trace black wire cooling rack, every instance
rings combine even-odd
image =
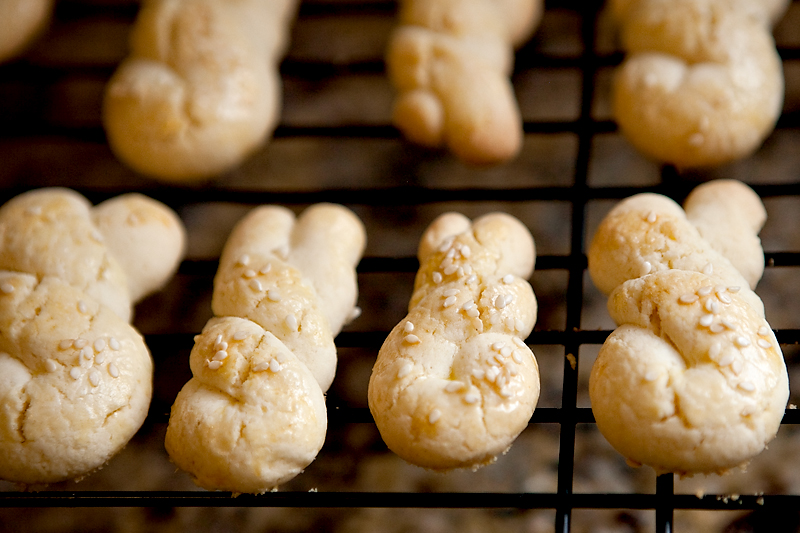
[[[570,135],[576,145],[569,178],[556,184],[533,182],[500,187],[487,181],[460,186],[435,186],[413,179],[417,157],[428,161],[441,155],[411,148],[389,171],[413,176],[365,186],[329,183],[319,187],[264,187],[230,186],[224,178],[202,186],[178,186],[155,183],[121,170],[104,148],[105,139],[97,115],[60,114],[57,109],[75,102],[55,100],[71,94],[62,87],[76,76],[100,86],[113,71],[114,62],[67,61],[38,48],[22,59],[0,66],[0,117],[0,153],[7,162],[0,185],[1,201],[37,185],[71,185],[95,202],[134,189],[164,202],[182,213],[193,206],[211,203],[250,206],[265,203],[301,206],[324,200],[379,211],[444,205],[552,203],[567,206],[566,217],[553,223],[570,228],[563,252],[543,254],[537,260],[537,270],[564,274],[563,326],[534,330],[527,344],[559,346],[565,356],[574,355],[574,364],[564,364],[559,406],[537,408],[529,425],[552,424],[558,427],[557,487],[551,492],[446,492],[315,491],[285,490],[254,496],[189,490],[121,491],[56,489],[34,492],[10,490],[0,492],[0,507],[220,507],[492,509],[519,512],[535,509],[553,509],[556,532],[570,532],[575,509],[645,510],[655,512],[655,530],[660,533],[673,531],[675,510],[740,511],[786,514],[800,507],[799,494],[752,494],[730,498],[717,494],[676,494],[673,475],[657,476],[654,491],[647,493],[574,492],[576,427],[594,422],[591,409],[578,404],[582,347],[602,344],[610,330],[583,327],[587,288],[585,245],[589,225],[587,210],[592,201],[615,201],[642,191],[660,192],[680,201],[698,181],[714,175],[681,173],[670,167],[659,168],[656,178],[645,184],[593,184],[591,177],[598,136],[616,133],[616,124],[595,112],[603,75],[622,60],[621,53],[598,46],[603,2],[551,1],[545,7],[575,21],[581,50],[573,55],[553,51],[542,41],[559,30],[540,36],[517,52],[514,80],[534,69],[568,69],[579,73],[579,100],[574,117],[565,119],[525,119],[526,136]],[[326,123],[284,121],[275,132],[274,144],[309,139],[321,142],[358,139],[405,146],[396,131],[385,121]],[[311,84],[357,76],[384,76],[384,66],[379,54],[336,61],[290,54],[281,67],[283,76]],[[58,4],[54,30],[61,28],[74,40],[83,23],[101,20],[108,27],[127,28],[139,8],[135,2],[64,0]],[[389,25],[397,7],[390,1],[313,0],[302,3],[297,23],[358,13]],[[156,385],[163,384],[157,376],[184,366],[192,342],[193,330],[146,332],[156,365]],[[59,140],[68,139],[75,153],[74,171],[53,176],[32,156],[16,155],[44,139],[59,146]],[[358,267],[359,275],[413,276],[418,264],[412,253],[366,255]],[[356,406],[332,393],[328,398],[331,427],[374,424],[365,403]],[[361,349],[374,356],[389,329],[358,328],[358,322],[337,337],[339,349]],[[187,258],[178,273],[190,286],[208,289],[216,268],[216,258]],[[800,197],[800,166],[791,180],[761,180],[750,185],[765,199]],[[767,269],[800,268],[800,250],[783,247],[766,251]],[[146,425],[165,424],[175,389],[173,383],[163,395],[157,392]],[[789,106],[777,122],[777,134],[800,130],[800,106]],[[800,326],[789,321],[775,332],[784,349],[800,343]],[[110,169],[118,178],[109,182],[80,178],[84,157],[97,173]],[[786,65],[800,63],[800,39],[778,47]],[[788,408],[782,424],[800,424],[800,412]],[[47,160],[74,153],[69,149],[52,148],[57,155],[42,155]],[[181,383],[188,377],[186,368],[174,378]]]

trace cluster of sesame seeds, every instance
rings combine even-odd
[[[212,350],[214,353],[212,357],[206,360],[206,366],[212,370],[217,370],[223,365],[228,356],[229,343],[224,338],[222,334],[218,334],[213,345]],[[241,341],[247,338],[249,334],[245,331],[238,331],[230,338],[234,341]]]
[[[82,374],[80,368],[81,360],[93,361],[93,364],[100,365],[104,364],[106,360],[106,348],[118,352],[121,348],[121,344],[115,337],[98,337],[93,342],[81,337],[74,339],[64,339],[58,342],[58,350],[63,351],[73,349],[78,351],[78,364],[70,369],[69,374],[73,379],[78,380]],[[101,380],[101,375],[96,368],[92,368],[89,373],[88,378],[91,385],[95,387],[99,385]],[[118,378],[121,372],[113,362],[109,362],[105,369],[112,378]],[[46,359],[44,368],[49,372],[55,372],[58,368],[58,364],[52,359]]]
[[[471,264],[467,262],[472,255],[472,250],[468,245],[460,242],[455,242],[455,239],[452,237],[445,240],[437,251],[446,254],[439,265],[438,269],[431,274],[431,278],[435,284],[441,284],[445,276],[456,274],[459,279],[464,276],[475,277],[474,280],[478,279],[474,274]]]

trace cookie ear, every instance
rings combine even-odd
[[[103,236],[106,246],[122,267],[126,275],[131,298],[134,303],[146,296],[162,288],[175,272],[185,253],[186,241],[185,228],[176,213],[161,203],[137,193],[130,193],[107,200],[92,209],[92,220]]]
[[[765,267],[764,252],[758,235],[766,221],[767,215],[766,210],[760,198],[750,187],[738,181],[717,179],[696,187],[684,202],[684,208],[688,219],[708,242],[731,262],[749,283],[750,288],[754,289],[761,278]]]

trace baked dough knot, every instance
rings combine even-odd
[[[764,315],[763,304],[753,290],[763,271],[763,251],[757,236],[766,214],[758,196],[748,187],[736,181],[718,180],[697,187],[685,201],[685,210],[664,196],[648,194],[636,195],[620,203],[606,216],[589,248],[589,270],[597,287],[609,294],[608,310],[618,326],[603,344],[590,374],[589,393],[598,429],[630,463],[651,465],[658,473],[672,472],[682,475],[722,473],[746,464],[777,435],[788,399],[788,378],[782,351]],[[699,231],[714,217],[716,231]],[[750,265],[749,275],[743,276],[735,265]]]
[[[0,63],[11,59],[24,51],[47,27],[52,17],[54,0],[1,0],[0,5]]]
[[[139,172],[170,181],[185,181],[205,179],[233,168],[264,143],[277,124],[281,103],[281,93],[278,64],[287,45],[289,26],[296,10],[297,0],[149,0],[143,4],[130,36],[130,56],[122,62],[107,86],[103,104],[103,122],[111,148],[122,161]]]
[[[782,108],[784,92],[783,68],[771,32],[772,24],[779,19],[788,4],[785,0],[616,0],[610,5],[620,27],[622,46],[627,55],[615,78],[612,98],[614,116],[624,135],[637,149],[654,159],[681,167],[696,167],[717,165],[747,156],[756,150],[772,131]]]
[[[408,314],[390,333],[380,349],[369,383],[369,406],[378,428],[387,446],[408,462],[431,469],[476,468],[493,462],[498,454],[504,453],[528,423],[537,403],[540,389],[538,366],[533,353],[524,341],[533,329],[537,311],[535,295],[527,280],[533,271],[535,252],[533,239],[525,226],[510,215],[496,213],[484,215],[473,222],[458,213],[447,213],[436,219],[424,233],[418,252],[420,265]]]
[[[0,475],[4,479],[28,485],[46,484],[83,476],[101,467],[132,438],[146,417],[151,397],[153,368],[150,354],[140,334],[129,324],[133,294],[138,299],[162,286],[173,274],[183,254],[185,236],[181,222],[173,212],[161,204],[137,194],[123,195],[92,207],[84,197],[65,189],[43,189],[19,195],[0,208]]]
[[[193,377],[181,390],[173,405],[166,437],[166,447],[173,462],[190,474],[198,485],[209,490],[227,490],[238,493],[264,493],[294,477],[313,461],[324,443],[327,421],[324,394],[334,378],[336,363],[335,336],[354,312],[357,296],[355,268],[365,247],[365,231],[360,220],[346,208],[331,204],[317,204],[306,209],[298,219],[286,207],[264,206],[252,210],[234,229],[225,246],[214,282],[212,309],[215,315],[196,339],[189,359]]]
[[[392,34],[387,54],[387,66],[390,78],[398,92],[393,111],[393,122],[409,140],[422,145],[434,147],[446,146],[464,161],[477,164],[494,164],[510,159],[518,153],[522,142],[522,121],[509,76],[513,67],[514,48],[526,40],[538,24],[543,9],[541,0],[403,0],[400,4],[397,27]]]

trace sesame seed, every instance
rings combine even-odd
[[[714,300],[710,299],[705,301],[704,307],[708,312],[716,314],[719,310],[719,306],[717,302]]]
[[[490,315],[489,320],[490,324],[493,325],[497,324],[500,321],[501,317],[498,313],[494,312]]]
[[[228,346],[228,343],[224,341],[220,341],[222,342],[217,342],[214,346],[215,351],[216,350],[227,350]]]
[[[15,289],[14,285],[9,282],[5,282],[0,285],[0,289],[3,293],[8,294],[12,293]]]
[[[246,254],[244,254],[238,259],[238,263],[243,266],[247,266],[250,262],[250,256]]]
[[[93,356],[92,352],[88,347],[83,349],[80,353],[83,358],[87,360],[91,360]]]
[[[237,341],[241,341],[247,338],[250,335],[245,331],[238,331],[233,335],[233,340]]]
[[[87,306],[85,302],[81,300],[80,300],[77,305],[77,307],[80,313],[86,313],[87,311]]]
[[[436,409],[434,409],[429,415],[429,421],[432,425],[433,424],[439,420],[442,414],[440,410]]]
[[[362,309],[358,306],[354,306],[349,315],[348,320],[352,321],[356,319],[361,316],[362,312]]]
[[[737,346],[741,347],[745,347],[750,345],[751,343],[749,339],[743,336],[738,336],[734,341]]]
[[[467,263],[463,265],[462,266],[463,270],[465,274],[470,275],[473,273],[473,269],[471,265],[472,264]]]
[[[727,366],[731,364],[732,364],[735,359],[735,357],[733,353],[727,352],[729,353],[724,354],[722,358],[717,362],[721,366]]]
[[[215,353],[215,354],[212,359],[215,361],[222,361],[228,357],[228,352],[224,350],[220,350]]]
[[[642,274],[640,275],[645,275],[649,274],[652,270],[652,264],[648,261],[644,261],[642,265]]]
[[[463,266],[459,266],[457,269],[456,273],[457,277],[461,278],[462,277],[466,274],[465,273]]]
[[[448,296],[443,303],[443,307],[447,308],[455,304],[457,300],[457,296]]]
[[[765,349],[767,349],[772,348],[772,344],[768,341],[764,339],[758,339],[757,344],[761,347]]]
[[[447,392],[455,392],[459,390],[463,387],[462,383],[458,381],[451,381],[446,385],[444,390]]]
[[[512,352],[512,357],[515,362],[519,364],[522,364],[523,360],[521,355],[519,351],[516,350]]]
[[[220,334],[218,334],[215,340],[215,346],[218,345],[220,345],[223,341],[223,336]]]
[[[267,264],[260,268],[259,271],[260,274],[266,274],[270,272],[272,268],[272,264],[271,263],[267,263]]]
[[[471,250],[469,246],[468,245],[464,245],[461,249],[460,251],[461,255],[465,258],[469,258],[471,255]]]
[[[513,337],[513,342],[522,348],[526,348],[528,346],[518,337]]]
[[[508,329],[513,330],[515,329],[516,323],[514,319],[510,317],[504,320],[505,325]]]
[[[469,404],[473,404],[478,402],[479,400],[479,396],[473,393],[467,393],[469,394],[465,394],[464,399],[465,402]]]
[[[269,364],[269,368],[271,372],[276,373],[280,371],[281,369],[281,365],[279,361],[277,359],[273,358],[270,362]]]
[[[713,273],[713,264],[709,263],[704,266],[704,267],[702,271],[705,275],[711,276]]]
[[[508,398],[512,396],[512,392],[507,388],[506,387],[502,387],[500,391],[500,395],[505,398]]]
[[[290,313],[285,318],[285,322],[286,324],[291,330],[296,331],[298,327],[298,322],[296,317],[294,314]]]
[[[408,321],[406,321],[403,328],[405,332],[409,333],[413,332],[414,328],[414,324],[412,322]]]
[[[742,289],[738,286],[730,286],[727,288],[728,292],[735,293],[740,291]]]
[[[108,367],[108,371],[110,375],[114,378],[118,378],[120,374],[118,369],[114,363],[109,363]]]
[[[257,275],[255,271],[251,269],[247,269],[242,273],[243,277],[248,278],[253,278]]]
[[[53,372],[57,370],[57,365],[55,361],[51,359],[47,359],[45,362],[45,367],[48,372]]]
[[[715,323],[710,326],[709,329],[712,333],[720,333],[726,328],[719,323]]]
[[[510,347],[506,346],[505,346],[500,350],[500,355],[502,355],[503,357],[507,357],[512,354],[512,350]]]
[[[450,275],[454,273],[458,270],[457,266],[451,264],[444,268],[443,271],[444,275]]]
[[[652,224],[652,223],[656,222],[657,218],[657,215],[655,211],[650,211],[647,215],[646,217],[646,221]]]
[[[97,370],[93,369],[89,374],[89,375],[88,379],[92,386],[98,386],[100,382],[100,374]]]
[[[455,248],[450,248],[452,249],[449,249],[445,257],[449,259],[455,258],[456,250]]]
[[[485,377],[485,373],[486,372],[481,369],[474,369],[472,372],[472,376],[479,380],[484,378]]]
[[[277,358],[278,362],[283,363],[287,362],[289,360],[289,356],[285,353],[283,352],[279,352],[275,357]]]
[[[222,361],[214,360],[210,360],[212,361],[207,361],[207,365],[211,370],[215,370],[219,369],[222,365],[223,363]]]
[[[280,302],[282,298],[282,296],[279,290],[275,288],[270,288],[267,294],[268,299],[274,302]]]
[[[454,239],[455,238],[451,237],[442,242],[442,243],[439,248],[438,252],[445,252],[452,246]]]
[[[73,342],[73,346],[77,349],[81,349],[85,347],[89,344],[88,340],[82,338],[78,338]]]
[[[469,317],[473,318],[477,318],[478,317],[480,313],[477,307],[473,307],[469,309],[466,312]]]
[[[714,360],[720,355],[722,350],[721,345],[720,343],[713,343],[709,349],[709,358],[713,360]]]
[[[413,366],[410,362],[406,362],[402,368],[398,371],[398,376],[397,374],[398,379],[401,379],[405,377],[410,374],[413,368]]]
[[[710,314],[707,314],[702,316],[699,320],[699,324],[704,327],[710,327],[713,322],[714,317]]]
[[[475,307],[475,303],[474,300],[470,300],[466,302],[465,302],[462,307],[463,310],[467,311]]]
[[[690,304],[698,301],[699,297],[695,294],[685,294],[681,296],[678,299],[680,303],[686,304]]]
[[[73,339],[64,339],[59,342],[58,348],[61,350],[65,350],[73,346]]]
[[[705,139],[704,135],[700,133],[695,133],[688,138],[688,142],[693,146],[700,146],[704,143]]]
[[[105,360],[106,356],[105,356],[104,352],[99,352],[95,357],[95,362],[98,364],[102,364]]]
[[[644,377],[645,381],[651,382],[655,381],[658,377],[658,373],[655,371],[650,370],[646,373]]]
[[[763,336],[767,336],[771,333],[771,329],[765,326],[761,326],[758,331],[758,335]]]
[[[732,363],[731,367],[735,375],[739,375],[743,368],[743,364],[742,360],[737,359]]]
[[[448,297],[457,295],[460,292],[459,289],[452,288],[454,289],[450,289],[446,290],[442,293],[444,297]]]
[[[478,313],[477,310],[471,310],[468,313],[472,318],[471,322],[473,327],[479,332],[483,332],[484,326],[483,327],[483,322],[478,318],[477,317]],[[473,316],[471,311],[475,311],[475,315]]]
[[[498,309],[502,309],[510,302],[507,302],[505,296],[501,294],[496,297],[494,303],[495,307],[500,308]]]
[[[121,346],[119,342],[115,337],[111,337],[109,340],[109,345],[112,350],[116,351],[120,350]]]
[[[730,330],[734,330],[735,328],[735,324],[734,324],[727,318],[723,318],[719,321],[723,326]]]
[[[697,290],[697,294],[702,297],[709,295],[713,291],[713,287],[709,286],[703,286]]]
[[[486,371],[486,379],[491,382],[495,381],[496,379],[499,375],[501,371],[500,370],[497,366],[490,366]]]
[[[505,343],[499,341],[492,344],[491,348],[496,351],[500,351],[505,345]]]
[[[726,304],[730,304],[732,301],[731,297],[727,294],[723,293],[717,293],[717,296],[719,300]]]
[[[506,274],[502,279],[503,283],[508,284],[512,283],[514,280],[514,279],[513,275],[509,274]]]
[[[267,362],[263,362],[263,361],[253,366],[253,371],[256,372],[260,372],[269,369],[269,363]]]
[[[407,343],[410,344],[416,344],[420,342],[420,341],[419,337],[413,334],[409,334],[405,336],[403,340]]]
[[[466,283],[468,284],[475,283],[479,280],[478,279],[477,275],[473,273],[467,278]]]
[[[78,367],[74,367],[70,370],[69,374],[72,378],[76,380],[79,379],[80,375],[80,371]]]
[[[257,292],[262,292],[263,290],[263,286],[260,281],[260,280],[253,278],[252,280],[251,278],[249,285],[251,289]],[[274,298],[270,298],[271,300]]]
[[[755,386],[752,382],[748,381],[743,381],[738,384],[738,385],[741,389],[748,392],[752,392],[755,391],[756,387]]]
[[[99,352],[105,349],[106,345],[106,341],[102,338],[97,338],[93,344],[93,347],[95,351]]]

